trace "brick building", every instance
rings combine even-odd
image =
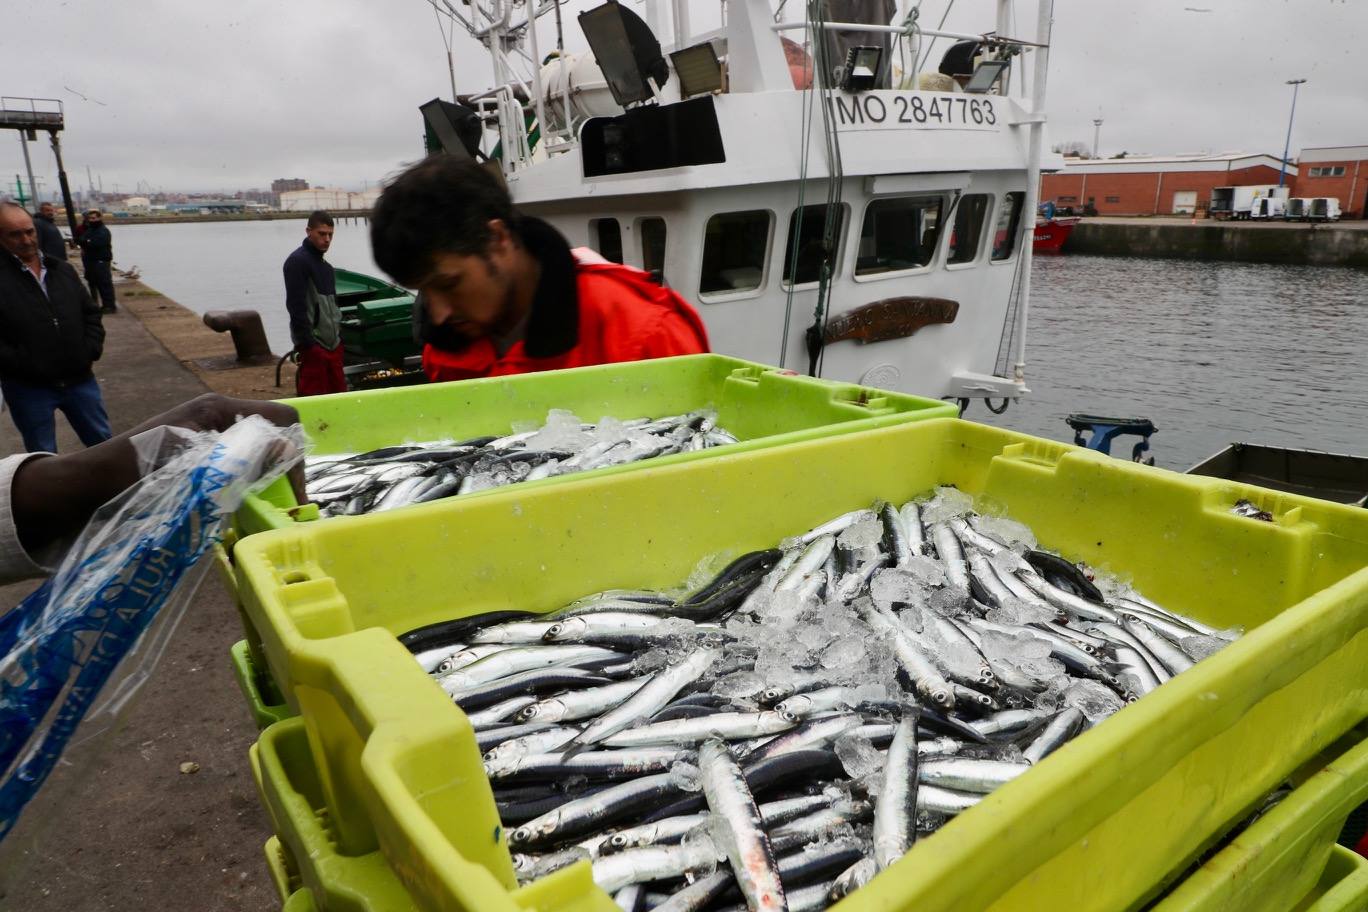
[[[1207,209],[1213,187],[1279,183],[1280,161],[1277,157],[1259,154],[1225,153],[1221,154],[1156,157],[1147,156],[1116,159],[1065,159],[1065,168],[1055,173],[1042,175],[1040,199],[1080,210],[1090,202],[1101,216],[1184,214]],[[1305,195],[1295,189],[1298,167],[1288,164],[1284,180],[1297,195]],[[1363,174],[1368,178],[1368,165]]]
[[[1304,148],[1298,159],[1300,172],[1292,194],[1298,197],[1331,197],[1339,200],[1344,218],[1362,218],[1368,216],[1368,146],[1355,146]]]
[[[290,179],[280,178],[272,181],[271,188],[272,192],[277,194],[281,193],[305,190],[309,189],[309,184],[307,180],[299,178],[294,178]]]

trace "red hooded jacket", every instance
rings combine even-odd
[[[525,335],[500,356],[489,338],[480,338],[460,346],[460,340],[443,339],[437,327],[426,327],[422,365],[430,381],[436,382],[505,375],[709,352],[706,330],[697,312],[674,291],[657,284],[641,270],[608,261],[583,247],[572,251],[550,226],[525,217],[524,241],[544,267]]]

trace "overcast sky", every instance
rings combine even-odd
[[[376,183],[422,151],[419,103],[450,92],[442,33],[426,0],[235,0],[213,3],[172,0],[44,0],[6,4],[0,93],[60,98],[66,108],[65,155],[72,186],[84,189],[88,165],[108,192],[133,193],[141,181],[153,190],[210,192],[267,187],[274,177],[304,177],[313,185],[359,189]],[[1164,153],[1234,150],[1280,154],[1292,95],[1286,80],[1304,76],[1291,147],[1368,144],[1368,0],[1056,0],[1048,111],[1051,142],[1092,141],[1092,119],[1102,115],[1101,152]],[[459,31],[455,37],[458,88],[464,92],[488,87],[490,70],[484,50]],[[955,6],[945,28],[974,33],[992,29],[994,2],[965,0]],[[9,194],[23,164],[17,133],[0,133],[0,175]],[[45,140],[30,147],[43,196],[56,191],[56,170]],[[945,0],[924,0],[921,24],[933,28],[945,10]],[[1034,0],[1021,0],[1021,36],[1029,36],[1034,22]],[[571,12],[594,3],[569,2],[566,23],[577,34]],[[553,45],[549,15],[543,21],[543,49]],[[697,8],[716,9],[712,0],[694,0]]]

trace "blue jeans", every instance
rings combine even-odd
[[[63,387],[31,384],[13,380],[0,381],[0,389],[28,452],[57,452],[54,412],[60,408],[84,445],[92,446],[110,438],[112,434],[98,384],[92,376],[84,381]]]

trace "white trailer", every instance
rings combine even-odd
[[[1311,207],[1311,198],[1288,198],[1283,217],[1285,221],[1304,220],[1308,217]]]
[[[1249,219],[1256,200],[1267,198],[1287,199],[1290,188],[1273,185],[1245,185],[1241,186],[1218,187],[1213,189],[1209,213],[1212,218],[1223,219]]]
[[[1337,221],[1341,216],[1341,210],[1338,198],[1317,197],[1310,200],[1310,207],[1307,218],[1312,221]]]

